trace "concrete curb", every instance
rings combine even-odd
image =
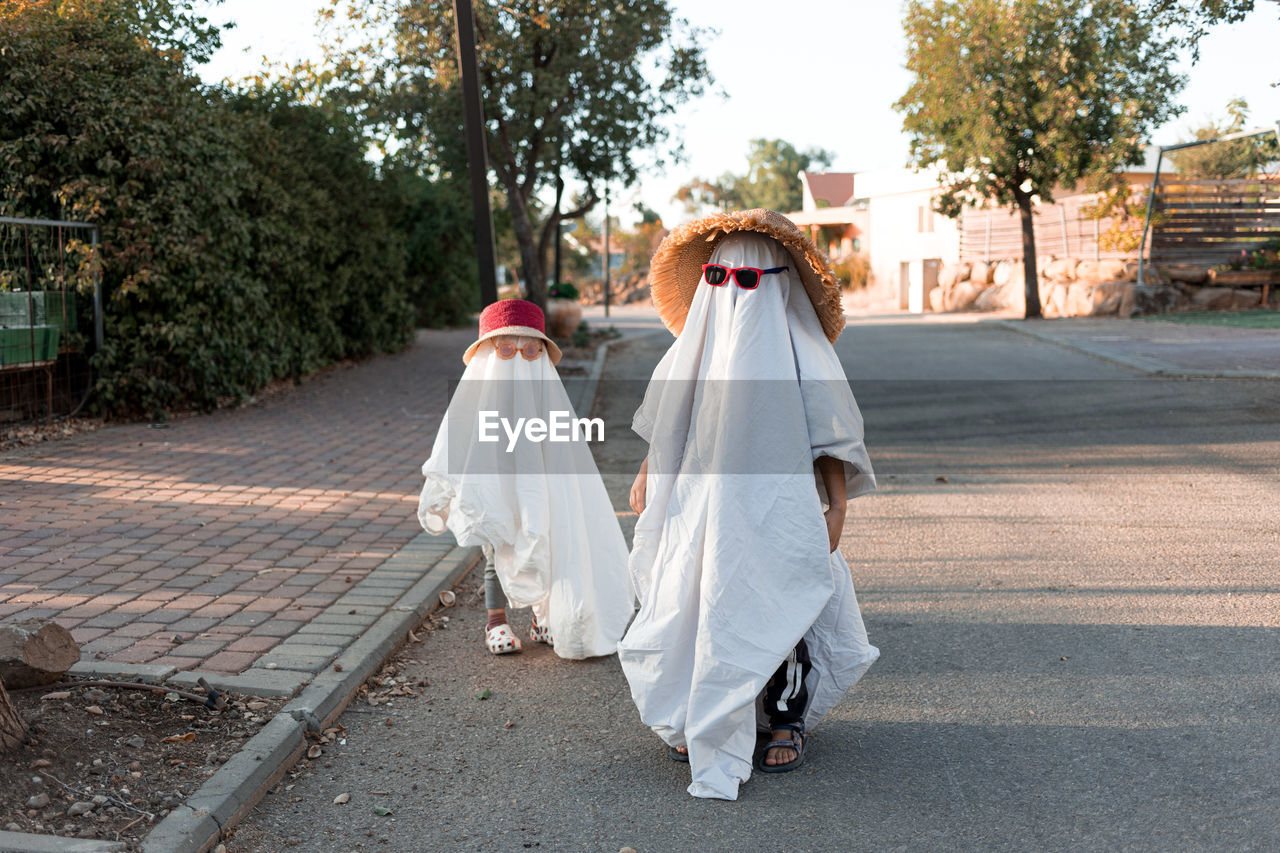
[[[454,585],[480,560],[480,548],[454,547],[405,593],[322,673],[306,680],[311,682],[183,804],[169,813],[141,843],[146,853],[203,853],[216,845],[225,831],[236,825],[306,750],[306,731],[319,731],[335,719],[368,678],[407,637],[408,631],[424,619],[443,591]],[[410,564],[433,537],[423,532],[383,564]],[[211,684],[229,683],[236,675],[211,680]]]
[[[573,401],[575,412],[579,417],[589,417],[595,398],[599,380],[602,374],[609,346],[615,341],[611,340],[600,343],[588,374],[582,385],[577,398]]]
[[[126,850],[127,846],[124,842],[114,842],[92,839],[79,839],[54,836],[0,831],[0,853],[115,853]]]
[[[193,794],[158,823],[141,842],[144,853],[204,853],[217,845],[225,831],[238,823],[305,752],[307,731],[320,731],[338,717],[356,691],[436,605],[440,593],[456,584],[481,558],[481,549],[454,546],[389,607],[320,673],[251,670],[243,675],[191,672],[173,673],[173,668],[100,662],[81,662],[71,669],[76,675],[125,678],[149,682],[193,685],[202,675],[215,687],[257,695],[289,696],[305,688]],[[126,843],[0,831],[0,853],[117,853],[128,848]],[[394,572],[416,572],[439,551],[439,539],[422,532],[379,567]]]
[[[1010,320],[999,320],[996,324],[1002,327],[1033,338],[1151,375],[1169,378],[1232,378],[1280,379],[1280,372],[1245,370],[1215,370],[1181,369],[1159,359],[1119,354],[1077,342],[1067,341],[1053,335],[1026,325],[1026,321]]]
[[[358,688],[405,638],[410,629],[421,622],[436,603],[441,592],[450,588],[479,561],[482,552],[476,547],[466,548],[456,547],[442,559],[402,597],[395,607],[381,617],[335,660],[333,665],[317,675],[305,689],[281,711],[317,733],[327,726],[339,715]],[[414,542],[430,535],[423,533]]]
[[[226,830],[238,823],[261,798],[304,753],[306,731],[319,731],[337,718],[355,692],[430,611],[442,591],[451,587],[480,560],[480,549],[455,547],[442,558],[324,671],[308,679],[310,684],[181,806],[171,812],[146,837],[141,848],[147,853],[203,853],[216,845]],[[422,533],[386,562],[409,565],[434,537]],[[209,680],[217,686],[219,679],[228,683],[233,676]]]
[[[281,714],[274,718],[182,805],[172,811],[147,835],[142,845],[143,853],[199,853],[216,845],[223,830],[241,819],[266,790],[279,779],[302,753],[305,746],[303,726],[291,717]]]

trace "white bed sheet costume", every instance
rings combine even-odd
[[[418,517],[425,530],[438,534],[449,528],[461,546],[493,545],[496,572],[511,606],[531,607],[539,625],[550,630],[556,655],[576,659],[613,654],[633,611],[634,598],[627,572],[628,548],[587,443],[535,443],[520,437],[513,452],[507,453],[508,437],[499,429],[499,442],[479,442],[479,411],[495,411],[514,423],[517,417],[548,417],[549,412],[574,412],[547,352],[530,362],[519,355],[503,360],[487,342],[475,351],[452,398],[429,458],[421,469],[426,481],[420,495]]]
[[[710,260],[728,267],[789,268],[763,277],[755,290],[698,283],[679,335],[657,367],[632,428],[649,443],[646,500],[635,531],[630,567],[641,609],[619,647],[620,660],[642,718],[669,746],[687,746],[692,776],[690,795],[735,800],[741,783],[749,779],[758,727],[766,728],[757,700],[769,679],[802,637],[807,643],[813,667],[806,683],[811,699],[805,713],[806,728],[818,723],[880,655],[867,637],[853,589],[850,570],[839,550],[830,553],[824,515],[825,490],[813,463],[823,455],[844,461],[846,495],[851,498],[876,488],[863,440],[863,421],[842,368],[790,254],[779,242],[758,232],[738,230],[719,239]]]

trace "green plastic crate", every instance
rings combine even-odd
[[[0,327],[25,327],[50,325],[57,326],[65,333],[76,330],[76,309],[73,291],[10,291],[0,293]]]
[[[55,325],[39,325],[37,326],[0,328],[0,367],[12,367],[38,364],[52,361],[57,358],[61,328]]]

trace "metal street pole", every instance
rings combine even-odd
[[[610,230],[608,206],[608,186],[606,185],[604,192],[604,273],[603,291],[604,316],[609,317],[610,301]]]
[[[471,0],[454,0],[456,44],[462,83],[465,124],[478,270],[482,304],[486,306],[497,301],[495,250],[492,219],[489,202],[484,119],[476,64],[474,15]]]
[[[555,230],[553,284],[558,285],[561,281],[562,270],[561,266],[562,222],[560,215],[559,200],[563,190],[563,182],[562,178],[558,173],[557,178],[557,204],[552,214],[556,217]]]

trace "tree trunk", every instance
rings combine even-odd
[[[517,241],[521,258],[521,276],[524,281],[527,298],[545,311],[546,307],[547,291],[544,260],[540,252],[539,240],[535,236],[535,227],[529,215],[528,206],[517,190],[507,186],[507,192],[513,227]]]
[[[16,749],[25,741],[27,734],[27,728],[25,722],[13,704],[2,683],[0,686],[0,755]]]
[[[1041,318],[1033,214],[1030,195],[1017,191],[1015,196],[1021,216],[1024,273],[1025,305],[1024,318]]]
[[[12,689],[42,685],[58,681],[80,658],[79,648],[69,631],[52,620],[36,618],[0,624],[0,682]]]

